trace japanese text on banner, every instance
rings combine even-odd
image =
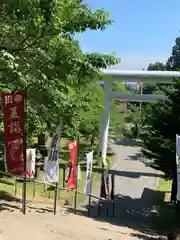
[[[49,148],[47,161],[45,161],[45,172],[44,181],[47,182],[58,182],[59,180],[59,151],[60,135],[60,131],[61,125],[59,125],[56,130],[56,131],[53,136],[50,148]]]
[[[87,166],[86,176],[86,180],[84,188],[84,194],[88,194],[87,195],[91,194],[91,190],[92,176],[92,172],[93,156],[93,151],[90,152],[86,154]]]
[[[24,125],[24,93],[20,92],[15,92],[11,93],[2,93],[3,112],[4,118],[4,142],[5,146],[6,164],[7,171],[12,174],[20,176],[24,175],[24,150],[25,146]]]

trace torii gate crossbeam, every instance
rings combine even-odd
[[[100,123],[100,148],[101,158],[105,166],[106,164],[107,151],[108,141],[108,136],[110,117],[110,107],[112,98],[115,99],[125,100],[130,101],[143,101],[141,102],[147,101],[145,102],[153,101],[158,99],[165,100],[167,99],[167,97],[163,95],[143,95],[134,94],[116,93],[112,92],[112,81],[133,82],[159,83],[168,83],[172,82],[173,78],[180,78],[180,72],[174,71],[139,71],[117,70],[105,70],[103,73],[103,80],[108,80],[106,81],[100,81],[99,83],[100,85],[104,85],[104,103],[105,107],[103,110]]]

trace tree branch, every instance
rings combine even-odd
[[[31,43],[23,48],[23,46],[22,48],[24,42],[26,42],[29,37],[30,36],[26,36],[25,39],[22,40],[22,41],[17,48],[11,49],[8,48],[3,46],[0,46],[0,51],[4,50],[7,51],[14,52],[23,51],[29,48],[30,47],[31,47],[36,44],[38,40],[40,40],[41,37],[42,39],[43,33],[41,33],[40,36],[39,36]]]

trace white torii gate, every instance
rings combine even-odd
[[[135,94],[117,93],[112,91],[112,81],[132,82],[136,82],[157,83],[168,83],[172,82],[173,78],[180,78],[180,72],[174,71],[140,71],[120,70],[104,70],[103,73],[103,81],[98,82],[100,85],[104,85],[104,103],[105,107],[103,110],[100,123],[100,145],[101,159],[106,166],[107,149],[108,141],[108,135],[110,116],[110,110],[111,100],[114,99],[132,101],[138,101],[147,102],[159,100],[166,100],[167,96],[162,95],[142,94]]]

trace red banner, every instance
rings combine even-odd
[[[8,172],[15,175],[20,176],[24,175],[24,153],[23,155],[25,141],[24,140],[24,94],[21,92],[14,92],[12,93],[2,93],[3,112],[4,118],[4,141],[6,160],[6,167]]]
[[[75,189],[76,187],[76,174],[77,158],[78,142],[76,138],[74,141],[70,141],[68,142],[68,146],[71,162],[71,170],[70,175],[68,181],[68,190]]]

